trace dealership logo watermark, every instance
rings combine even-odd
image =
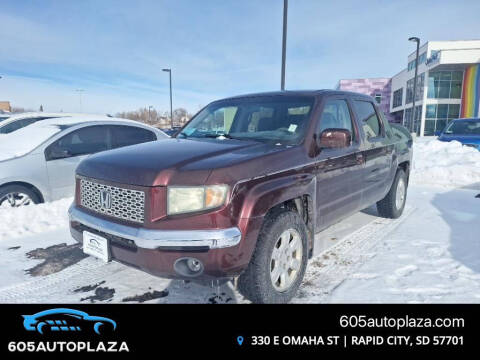
[[[91,315],[83,311],[66,308],[55,308],[46,310],[30,315],[23,315],[23,326],[26,331],[34,332],[42,336],[57,336],[80,333],[87,333],[96,334],[101,336],[111,333],[117,329],[117,324],[115,320],[103,316]],[[53,341],[10,341],[7,347],[9,352],[130,352],[129,347],[125,341],[88,341],[57,340]]]
[[[105,317],[97,316],[92,316],[82,311],[65,308],[57,308],[55,309],[45,310],[32,315],[23,315],[24,319],[23,323],[24,327],[27,331],[36,331],[42,335],[46,329],[53,332],[58,331],[81,331],[83,326],[78,324],[83,323],[86,327],[90,326],[96,334],[100,334],[100,331],[108,327],[113,331],[116,329],[116,322],[113,320]]]

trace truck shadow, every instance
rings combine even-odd
[[[475,185],[464,188],[471,191],[464,191],[459,194],[459,190],[451,191],[437,194],[433,199],[432,203],[438,210],[442,218],[448,226],[450,231],[450,244],[448,249],[452,257],[459,262],[476,273],[480,273],[480,186]]]
[[[168,292],[168,296],[158,302],[179,303],[198,303],[221,304],[233,304],[241,302],[242,295],[235,291],[232,282],[225,283],[219,286],[211,286],[207,284],[201,284],[193,282],[186,282],[178,280],[172,280],[166,289]]]

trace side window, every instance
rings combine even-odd
[[[91,126],[89,127],[81,128],[66,135],[49,146],[46,150],[46,156],[47,160],[52,160],[61,158],[71,157],[95,153],[109,149],[108,142],[108,131],[107,126]]]
[[[355,109],[363,128],[363,130],[367,138],[370,138],[380,136],[382,132],[381,129],[381,123],[378,117],[374,107],[372,103],[367,101],[356,100],[354,101]]]
[[[117,148],[156,140],[156,137],[154,133],[146,129],[138,127],[130,126],[111,126],[112,132],[112,148]]]
[[[355,133],[353,125],[348,106],[346,100],[340,99],[333,100],[328,100],[326,102],[320,118],[320,128],[319,133],[331,128],[344,129],[348,130],[352,135],[352,140],[356,139],[355,138]]]

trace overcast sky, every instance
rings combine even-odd
[[[83,112],[112,113],[151,105],[160,110],[169,110],[168,75],[160,70],[168,66],[173,69],[174,107],[185,107],[192,112],[216,98],[245,93],[280,89],[281,41],[283,0],[151,0],[126,1],[120,0],[2,0],[0,18],[0,100],[10,100],[12,105],[37,109],[42,104],[46,111],[80,111],[80,95],[74,89],[82,89]],[[407,55],[414,50],[414,44],[407,41],[408,36],[417,35],[423,40],[480,39],[479,17],[480,1],[406,1],[365,1],[289,0],[286,89],[308,89],[333,88],[340,78],[389,77],[406,67]]]

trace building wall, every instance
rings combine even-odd
[[[466,117],[475,117],[480,116],[480,110],[479,112],[480,104],[480,64],[475,64],[467,67],[464,73],[462,93],[461,113],[460,116],[465,118]]]
[[[368,95],[373,97],[377,94],[381,94],[381,101],[379,107],[384,113],[386,117],[389,121],[393,121],[393,118],[390,114],[391,83],[391,78],[368,78],[366,79],[348,79],[340,80],[337,89],[339,90],[356,92]]]
[[[421,136],[426,135],[432,135],[432,123],[436,131],[443,130],[437,127],[442,127],[444,123],[458,117],[475,116],[480,116],[480,40],[458,41],[431,41],[422,45],[419,50],[419,57],[426,53],[426,61],[422,60],[418,65],[418,75],[424,74],[425,78],[422,99],[416,101],[416,106],[421,106],[420,121],[419,127],[415,127]],[[407,82],[414,77],[414,67],[407,66],[406,69],[395,75],[392,79],[392,106],[394,92],[398,89],[403,88],[403,97],[401,106],[391,107],[390,111],[403,117],[405,123],[408,123],[412,112],[412,102],[406,104],[406,96]],[[431,90],[436,91],[437,83],[442,84],[432,73],[445,72],[459,72],[463,72],[461,93],[460,97],[450,95],[446,96],[432,95]],[[415,51],[408,55],[407,65],[415,59]],[[450,109],[460,109],[459,113],[453,114],[457,111]],[[442,81],[449,80],[443,77]],[[448,109],[447,115],[444,110]]]
[[[0,110],[7,111],[9,111],[10,113],[11,109],[10,102],[6,101],[0,101]]]

